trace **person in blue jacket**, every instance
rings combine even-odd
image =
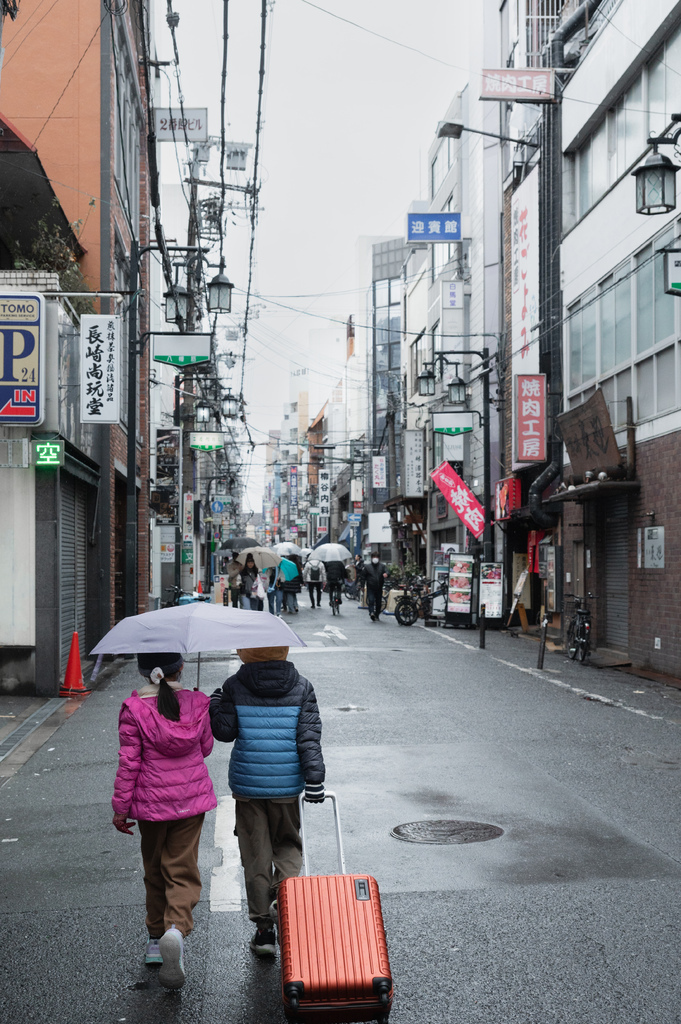
[[[288,647],[237,649],[243,665],[210,696],[210,716],[213,735],[217,740],[234,743],[229,764],[229,785],[235,799],[236,829],[244,872],[249,915],[258,930],[249,944],[258,956],[274,955],[276,938],[273,926],[278,886],[285,878],[298,876],[302,863],[298,796],[304,790],[307,802],[324,801],[325,768],[321,747],[322,726],[313,686],[287,659]]]

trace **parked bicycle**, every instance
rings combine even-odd
[[[447,584],[439,584],[437,589],[431,592],[430,588],[433,583],[440,583],[436,580],[420,580],[417,582],[413,582],[410,591],[397,601],[395,608],[395,618],[400,625],[409,626],[413,625],[419,617],[428,618],[432,613],[434,598],[447,595]]]
[[[572,660],[578,660],[583,663],[590,653],[591,623],[591,613],[584,597],[566,593],[565,597],[574,601],[574,612],[568,623],[566,638],[566,649],[568,657]],[[595,599],[595,595],[588,593],[588,599]]]
[[[360,596],[360,587],[356,580],[345,580],[343,586],[343,592],[344,596],[351,600],[358,600]]]
[[[168,592],[172,595],[167,601],[162,604],[166,608],[201,601],[210,601],[210,595],[186,592],[179,586],[165,587],[164,592]]]

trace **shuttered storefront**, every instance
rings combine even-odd
[[[60,652],[61,672],[65,671],[74,632],[78,632],[81,660],[85,655],[86,643],[85,626],[87,591],[86,581],[87,559],[87,485],[64,471],[61,476],[60,555],[60,625],[61,647]]]
[[[605,503],[605,544],[606,560],[605,571],[606,593],[606,645],[623,652],[628,650],[629,581],[628,562],[628,504],[627,497],[611,499]]]

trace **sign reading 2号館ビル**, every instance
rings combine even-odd
[[[43,296],[34,293],[0,292],[0,424],[12,424],[30,426],[40,425],[44,416],[44,351],[45,317]]]

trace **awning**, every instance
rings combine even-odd
[[[60,234],[73,248],[77,255],[82,255],[83,251],[59,202],[34,146],[26,138],[6,117],[0,115],[0,239],[13,256],[17,245],[24,256],[28,256],[38,231],[38,222],[44,220],[51,231],[58,229]]]
[[[636,493],[641,489],[640,481],[619,480],[621,481],[594,481],[586,484],[570,487],[565,490],[558,491],[545,500],[543,504],[572,501],[577,502],[603,500],[615,495]]]
[[[343,530],[338,539],[338,542],[341,543],[345,540],[349,538],[352,529],[352,525],[348,523]]]

